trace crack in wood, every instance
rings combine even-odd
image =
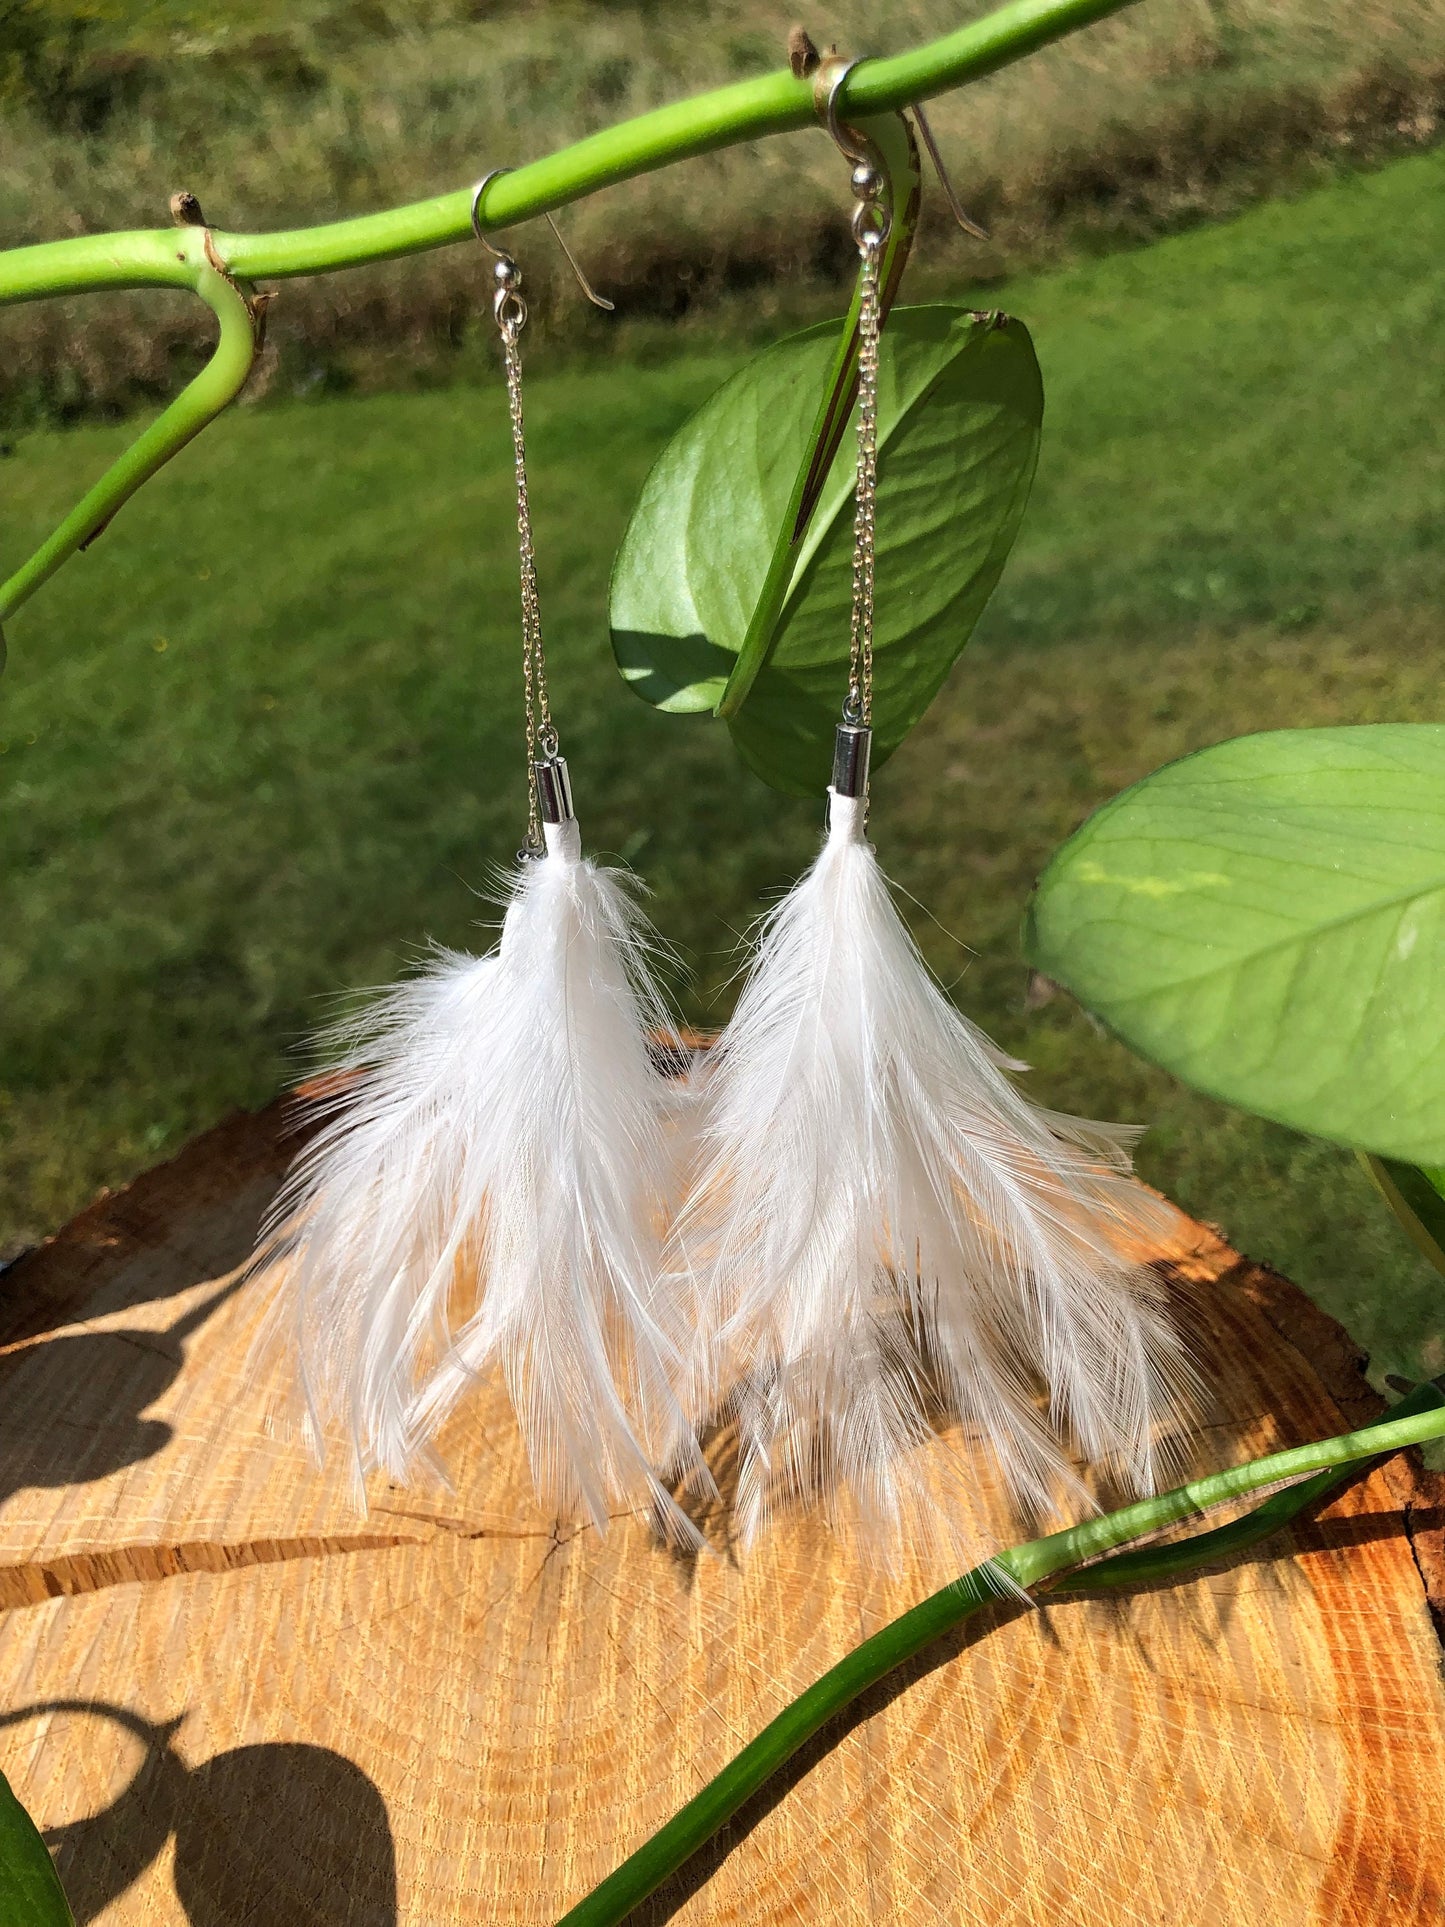
[[[552,1551],[565,1546],[589,1530],[589,1521],[583,1520],[575,1523],[570,1530],[564,1531],[565,1522],[559,1520],[546,1527],[505,1527],[470,1521],[443,1514],[374,1502],[369,1509],[372,1513],[418,1521],[467,1540],[497,1539],[502,1540],[542,1540],[551,1542]],[[607,1512],[606,1517],[609,1524],[640,1516],[635,1508]]]
[[[53,1598],[80,1595],[123,1584],[150,1583],[194,1573],[226,1573],[262,1565],[420,1544],[411,1537],[372,1535],[316,1536],[223,1543],[200,1541],[167,1545],[141,1544],[113,1547],[82,1554],[53,1556],[0,1567],[0,1612],[43,1604]]]

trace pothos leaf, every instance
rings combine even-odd
[[[1105,806],[1054,856],[1035,893],[1025,933],[1030,959],[1144,1054],[1214,1097],[1404,1165],[1445,1166],[1445,726],[1421,723],[1272,732],[1226,742],[1160,770]]]
[[[0,1922],[33,1927],[74,1927],[73,1917],[44,1841],[4,1777],[0,1773]]]
[[[1020,522],[1036,462],[1043,392],[1030,337],[1020,322],[951,305],[894,310],[882,341],[879,400],[879,469],[874,708],[874,764],[891,754],[925,710],[968,638],[1000,574]],[[718,703],[758,602],[816,420],[817,401],[836,359],[840,324],[828,323],[776,344],[735,375],[672,440],[648,478],[615,564],[611,593],[611,635],[620,670],[635,692],[659,708],[681,713],[711,710]],[[770,656],[730,728],[744,760],[775,788],[820,795],[828,779],[834,727],[846,689],[852,564],[852,463],[836,462],[794,562]]]

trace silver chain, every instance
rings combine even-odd
[[[878,374],[880,331],[880,265],[886,235],[879,220],[855,220],[854,229],[862,259],[859,318],[857,445],[849,685],[843,712],[844,721],[853,726],[871,727],[876,531]]]
[[[522,395],[522,374],[518,340],[527,318],[527,308],[518,290],[520,275],[499,289],[494,306],[502,342],[515,461],[521,593],[523,678],[529,795],[527,849],[539,852],[543,847],[537,767],[538,754],[549,759],[558,753],[558,740],[551,714],[541,620],[528,489]]]

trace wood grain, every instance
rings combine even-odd
[[[285,1419],[284,1370],[258,1386],[247,1360],[271,1281],[236,1282],[258,1219],[291,1151],[276,1109],[226,1124],[123,1193],[104,1200],[0,1280],[0,1764],[51,1838],[79,1921],[111,1927],[536,1923],[551,1921],[715,1772],[787,1699],[871,1630],[950,1576],[959,1551],[933,1545],[892,1573],[844,1527],[794,1518],[751,1558],[679,1559],[621,1520],[605,1541],[537,1513],[504,1401],[484,1392],[448,1435],[452,1490],[374,1489],[369,1516],[358,1519],[338,1478],[313,1468]],[[640,1921],[1103,1927],[1371,1927],[1445,1919],[1445,1699],[1427,1582],[1440,1569],[1439,1493],[1402,1459],[1356,1483],[1317,1519],[1224,1570],[1130,1598],[1000,1607],[969,1635],[939,1646],[816,1743]],[[1378,1410],[1345,1337],[1288,1285],[1190,1225],[1167,1261],[1191,1291],[1215,1404],[1198,1446],[1201,1469],[1335,1431]],[[985,1474],[968,1474],[972,1549],[1014,1535]],[[968,1463],[959,1439],[941,1438],[925,1457],[939,1485]]]

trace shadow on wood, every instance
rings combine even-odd
[[[346,1922],[361,1927],[394,1927],[397,1920],[394,1856],[384,1803],[374,1784],[352,1762],[326,1749],[308,1745],[260,1744],[237,1748],[189,1769],[171,1748],[180,1719],[156,1726],[121,1707],[98,1702],[73,1702],[15,1711],[5,1724],[37,1716],[91,1716],[117,1723],[137,1739],[144,1751],[136,1775],[115,1801],[101,1812],[50,1831],[47,1836],[78,1926],[86,1927],[127,1891],[174,1838],[174,1888],[189,1927],[238,1927],[260,1921]]]
[[[102,1332],[63,1332],[44,1341],[43,1371],[69,1388],[65,1404],[38,1414],[24,1396],[23,1379],[31,1346],[23,1344],[0,1356],[0,1410],[25,1410],[24,1426],[8,1426],[0,1416],[0,1503],[25,1486],[67,1487],[103,1477],[161,1451],[172,1439],[170,1426],[140,1415],[170,1389],[183,1367],[185,1342],[236,1288],[238,1281],[224,1285],[163,1331],[119,1329]]]

